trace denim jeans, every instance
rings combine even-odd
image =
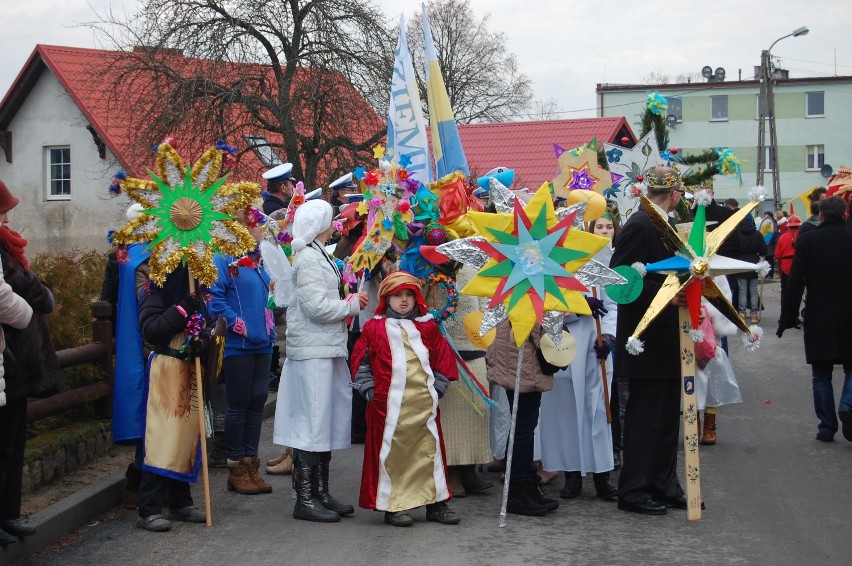
[[[834,395],[832,381],[833,364],[826,362],[812,363],[814,409],[819,420],[818,432],[832,437],[838,430],[838,421],[834,403]],[[852,410],[852,363],[843,363],[843,369],[845,377],[838,410]]]
[[[236,461],[244,456],[253,457],[258,455],[258,448],[261,431],[263,408],[268,395],[268,389],[271,354],[257,354],[253,355],[233,356],[223,359],[223,370],[226,386],[227,408],[225,416],[225,434],[228,458]]]
[[[522,480],[532,476],[537,472],[534,463],[534,437],[535,429],[538,423],[541,400],[541,392],[519,393],[518,404],[518,409],[516,421],[514,443],[510,481]],[[513,403],[514,391],[506,389],[510,409]]]
[[[744,278],[737,278],[738,294],[738,309],[741,313],[746,312],[748,307],[752,314],[757,314],[759,307],[758,280],[757,278],[748,279]]]

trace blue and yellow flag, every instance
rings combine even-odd
[[[396,50],[391,82],[389,113],[387,125],[387,159],[398,163],[423,183],[429,183],[433,181],[425,124],[421,108],[421,101],[415,79],[415,75],[405,31],[405,19],[401,16],[399,38]]]
[[[424,39],[426,81],[427,89],[427,100],[429,111],[433,154],[435,161],[438,179],[457,171],[469,176],[470,174],[446,88],[440,69],[430,27],[425,3],[422,8],[422,15]]]

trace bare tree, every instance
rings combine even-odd
[[[488,31],[489,13],[479,19],[473,12],[468,0],[428,0],[427,9],[438,59],[456,120],[461,123],[489,122],[509,120],[522,114],[529,109],[533,97],[531,80],[519,71],[516,56],[505,49],[505,34]],[[423,45],[422,18],[419,12],[408,25],[407,33],[423,102],[427,101],[423,74]]]
[[[651,85],[662,85],[672,83],[671,79],[669,75],[659,71],[651,71],[645,75],[642,79],[642,84]]]
[[[90,23],[107,46],[124,52],[116,60],[113,95],[115,104],[132,103],[149,113],[140,117],[148,145],[179,126],[209,144],[210,140],[252,130],[267,141],[269,147],[294,165],[294,174],[312,188],[319,177],[328,178],[372,157],[368,150],[384,136],[384,123],[364,99],[371,101],[385,112],[393,42],[380,12],[367,0],[141,0],[137,13],[119,17],[108,11]]]
[[[560,119],[559,103],[557,99],[551,97],[547,99],[534,99],[531,104],[529,113],[526,117],[533,120],[553,120]]]

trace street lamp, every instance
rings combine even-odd
[[[770,135],[770,166],[772,173],[774,206],[776,210],[780,210],[781,206],[780,197],[780,184],[777,154],[777,137],[774,106],[774,97],[772,83],[771,57],[770,53],[773,47],[780,41],[788,37],[799,37],[809,33],[809,29],[804,26],[775,40],[767,50],[762,51],[761,58],[761,69],[760,78],[761,82],[759,112],[758,150],[757,161],[757,185],[763,185],[766,154],[765,131],[765,124],[768,116]]]

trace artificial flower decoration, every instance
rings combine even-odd
[[[517,346],[523,344],[536,324],[542,322],[544,311],[574,312],[580,314],[591,314],[582,293],[588,290],[573,274],[608,242],[605,238],[571,229],[575,214],[570,214],[561,220],[557,219],[549,192],[546,187],[541,187],[524,209],[517,200],[512,214],[470,213],[471,219],[483,237],[471,240],[474,245],[489,256],[489,260],[464,289],[464,293],[491,298],[489,308],[504,307],[512,324]]]
[[[655,115],[665,116],[668,108],[668,103],[666,98],[661,95],[657,90],[652,92],[648,93],[645,104],[645,108]]]
[[[643,266],[646,272],[667,274],[666,279],[643,317],[627,341],[627,350],[632,354],[639,354],[645,349],[639,337],[680,291],[684,291],[690,313],[692,328],[690,334],[695,342],[703,340],[698,323],[701,296],[703,296],[744,333],[744,343],[750,349],[756,349],[763,331],[755,326],[749,327],[715,283],[712,277],[760,269],[758,265],[717,255],[717,251],[727,238],[733,233],[748,214],[757,207],[761,199],[753,200],[741,208],[712,232],[706,235],[706,206],[712,201],[707,191],[698,191],[695,198],[698,205],[688,238],[685,242],[643,194],[640,202],[669,251],[673,254],[671,258]]]
[[[410,236],[408,224],[415,220],[412,209],[420,184],[417,180],[409,176],[408,172],[395,163],[389,163],[387,168],[381,167],[364,173],[360,181],[363,199],[357,208],[359,214],[367,217],[364,236],[353,251],[345,269],[346,277],[351,280],[354,275],[364,269],[372,271],[395,240],[405,242]]]
[[[715,148],[718,157],[717,166],[721,175],[736,175],[739,181],[739,184],[742,185],[742,177],[741,173],[742,161],[739,159],[734,151],[728,148]]]
[[[191,273],[201,284],[209,286],[216,280],[217,272],[212,258],[217,251],[236,256],[251,252],[257,244],[246,228],[234,219],[234,215],[247,207],[260,196],[259,184],[248,182],[226,183],[227,176],[220,178],[223,157],[221,151],[214,147],[209,149],[191,166],[185,166],[181,158],[169,143],[162,143],[157,148],[156,173],[150,172],[152,181],[127,177],[119,183],[131,199],[145,207],[139,217],[129,222],[115,233],[114,240],[119,245],[148,242],[150,251],[151,280],[158,285],[163,285],[167,275],[183,261],[188,263]]]

